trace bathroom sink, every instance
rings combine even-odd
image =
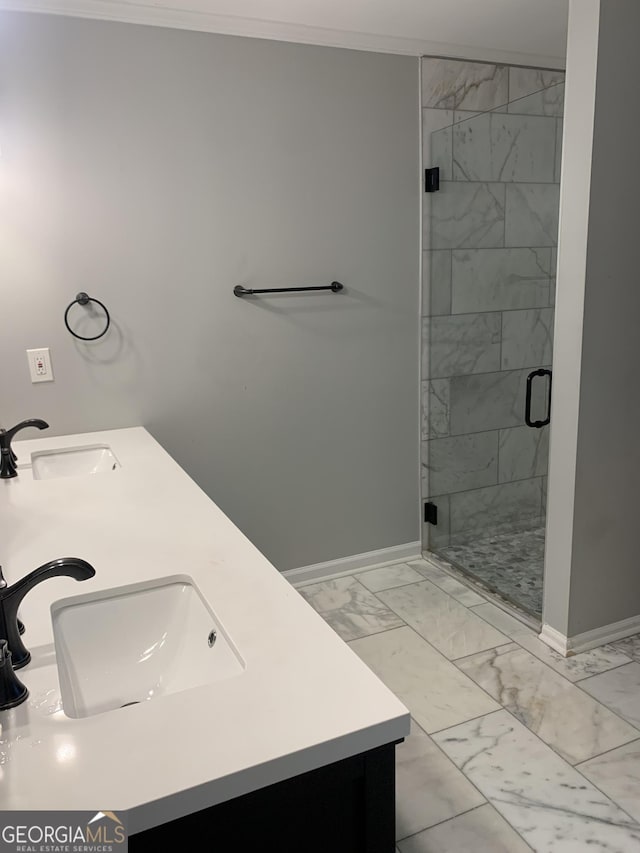
[[[206,603],[191,578],[180,575],[56,601],[51,608],[55,647],[64,711],[68,717],[85,717],[135,704],[240,675],[244,670],[244,662],[220,622]]]
[[[33,479],[48,479],[101,473],[114,470],[121,467],[119,462],[110,447],[106,444],[66,448],[54,450],[31,453]]]

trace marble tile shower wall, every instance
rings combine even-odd
[[[523,425],[526,378],[533,368],[551,366],[564,82],[563,72],[425,58],[422,67],[424,167],[439,166],[441,192],[424,195],[423,237],[422,428],[422,495],[438,504],[439,524],[426,530],[431,549],[463,541],[483,531],[496,532],[542,521],[544,515],[548,448],[548,429],[534,430]],[[544,379],[534,383],[533,417],[542,417],[546,407]]]

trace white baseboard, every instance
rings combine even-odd
[[[545,643],[550,647],[561,654],[566,657],[570,654],[567,637],[563,634],[545,623],[542,627],[540,634],[538,635],[539,639]]]
[[[320,563],[283,571],[282,573],[292,585],[299,586],[304,584],[326,580],[348,574],[360,569],[376,568],[386,565],[421,558],[421,544],[418,540],[405,544],[363,553]]]
[[[565,636],[560,632],[545,623],[538,638],[564,656],[567,657],[622,639],[640,632],[640,615],[607,625],[570,637]]]

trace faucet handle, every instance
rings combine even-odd
[[[17,677],[12,665],[12,655],[7,640],[0,638],[0,711],[9,709],[15,707],[25,701],[28,695],[28,689]]]
[[[5,580],[1,564],[0,567],[0,590],[7,588],[7,581]],[[18,617],[17,620],[18,630],[20,635],[24,634],[26,629],[24,624]]]
[[[5,479],[16,477],[17,473],[16,465],[17,459],[13,459],[14,454],[10,447],[6,446],[2,446],[0,449],[0,478]]]

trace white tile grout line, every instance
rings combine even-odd
[[[442,820],[434,823],[406,836],[396,839],[396,844],[402,843],[422,833],[451,821],[475,811],[488,805],[495,809],[490,802],[485,799],[485,802],[465,810]]]
[[[448,575],[483,597],[486,603],[492,604],[512,618],[519,622],[526,628],[538,634],[540,622],[533,617],[521,611],[513,604],[507,605],[499,596],[484,587],[481,582],[467,576],[452,564],[437,555],[437,562],[423,555],[420,560]],[[418,562],[414,560],[409,565]]]
[[[481,690],[491,699],[495,702],[497,701],[500,706],[500,710],[503,710],[511,716],[518,722],[522,725],[535,737],[542,743],[546,746],[562,761],[568,766],[572,768],[590,784],[604,796],[620,809],[634,824],[640,826],[640,822],[636,821],[630,814],[611,797],[603,791],[582,773],[580,771],[577,765],[578,765],[607,753],[622,746],[625,746],[630,743],[634,743],[639,739],[634,738],[611,749],[597,754],[592,756],[591,755],[589,759],[585,759],[581,762],[577,762],[573,764],[569,761],[562,755],[550,744],[543,740],[538,734],[538,733],[529,728],[526,724],[519,720],[518,717],[506,708],[480,685],[472,679],[458,667],[456,665],[456,660],[449,660],[461,673],[465,675]],[[605,708],[622,722],[624,722],[634,728],[633,724],[623,718],[615,711],[603,703],[597,702],[599,701],[594,699],[596,698],[591,696],[583,690],[582,692],[598,703],[600,705]],[[459,723],[454,726],[451,726],[432,733],[433,734],[439,733],[447,731],[447,728],[454,728],[459,725],[463,725],[474,720],[480,719],[481,717],[488,716],[492,713],[498,713],[495,711],[489,714],[481,715],[470,720]],[[448,660],[442,653],[425,638],[420,634],[408,625],[408,627],[415,631],[415,633],[419,636],[440,654]],[[515,638],[511,641],[515,642],[518,647],[522,649],[529,654],[532,654],[527,649],[521,646]],[[574,684],[561,673],[556,673],[562,677],[568,684]],[[558,672],[549,667],[544,661],[540,661],[541,664],[549,669],[553,672]],[[465,606],[467,605],[462,605],[468,610],[472,609]],[[466,776],[464,777],[468,779],[464,771],[460,771]],[[514,827],[510,824],[509,825],[516,831]],[[478,652],[475,654],[480,654],[483,652]],[[493,648],[498,648],[501,646],[497,646]],[[483,651],[492,651],[490,649]],[[625,667],[628,664],[624,664]],[[640,731],[638,733],[640,736]],[[469,779],[470,783],[472,781]],[[480,791],[481,795],[483,793]],[[457,659],[461,660],[462,658]]]
[[[577,686],[581,685],[581,683],[592,678],[623,667],[629,665],[627,664],[635,662],[633,659],[629,659],[629,661],[609,667],[597,673],[592,673],[581,678],[577,679],[572,682]],[[569,661],[573,658],[568,658]],[[631,723],[632,726],[636,724]]]
[[[432,735],[456,727],[453,726],[430,733],[426,732],[423,727],[418,724],[412,716],[410,721],[427,736],[432,744],[443,756],[467,781],[479,794],[483,798],[484,802],[478,806],[465,810],[442,821],[437,822],[415,833],[400,840],[404,840],[434,827],[440,825],[477,809],[485,805],[490,805],[517,834],[518,836],[522,838],[520,834],[506,818],[497,810],[495,806],[478,787],[452,760],[437,742],[433,740]],[[498,712],[494,711],[489,714],[481,715],[465,722],[471,722]],[[524,843],[530,846],[523,838]],[[455,724],[462,725],[465,723]]]
[[[630,658],[627,662],[610,667],[601,672],[586,676],[578,681],[573,681],[568,678],[562,673],[552,667],[525,647],[520,644],[517,639],[517,635],[511,637],[498,629],[479,614],[473,614],[478,616],[489,625],[505,637],[505,643],[503,643],[465,655],[459,657],[454,659],[449,658],[445,655],[432,643],[428,639],[424,637],[414,628],[410,625],[391,607],[379,597],[378,592],[386,592],[391,589],[415,585],[411,583],[407,584],[402,584],[396,587],[390,587],[384,590],[379,590],[375,592],[368,590],[356,576],[372,569],[365,568],[359,569],[355,572],[350,572],[356,582],[362,585],[365,589],[379,600],[382,606],[391,611],[403,622],[404,626],[409,627],[439,654],[446,660],[455,665],[456,661],[465,659],[475,655],[490,651],[495,648],[500,648],[503,646],[513,643],[520,649],[531,655],[541,664],[564,679],[569,684],[579,687],[585,681],[589,679],[628,665],[634,662],[634,660]],[[422,581],[413,582],[416,584],[426,581],[431,583],[437,588],[446,595],[472,613],[474,607],[482,606],[480,605],[468,606],[454,597],[425,577]],[[624,718],[608,706],[598,700],[586,691],[582,690],[583,693],[604,707],[621,720],[629,725],[633,728],[636,728],[634,724]],[[392,630],[397,630],[400,626],[393,626],[395,627],[384,628],[378,631],[374,631],[366,634],[361,637],[353,638],[353,640],[345,641],[349,643],[359,639],[363,639],[369,636],[374,636]],[[401,565],[408,565],[404,560],[400,562],[385,564],[386,566]],[[347,575],[350,573],[343,573],[339,576],[342,577]],[[303,584],[301,587],[311,585],[309,584]],[[316,583],[321,583],[325,581],[319,581]],[[479,684],[477,686],[484,690]],[[487,601],[487,603],[492,603],[494,602]],[[638,730],[639,735],[640,737],[640,730]],[[379,568],[377,566],[373,568]]]
[[[364,586],[367,591],[373,593],[371,594],[377,595],[377,593],[389,591],[393,589],[398,589],[413,585],[422,582],[422,580],[427,580],[427,578],[423,578],[419,581],[408,581],[401,583],[392,586],[379,589],[374,591],[367,587],[365,583],[358,577],[357,580]]]
[[[547,743],[544,739],[539,736],[537,732],[532,729],[522,721],[520,721],[524,726],[558,755],[565,763],[574,768],[579,764],[596,757],[604,753],[599,753],[581,761],[572,763],[564,756],[551,744]],[[581,692],[586,696],[588,696],[599,705],[604,708],[621,722],[626,724],[637,731],[640,737],[640,731],[629,721],[624,718],[616,711],[598,700],[583,690]],[[564,679],[569,685],[578,686],[575,682],[571,682],[567,677],[555,670],[543,661],[533,655],[529,650],[522,646],[514,639],[519,648],[536,659],[541,664],[552,672]],[[451,661],[459,670],[473,681],[481,690],[485,689],[479,684],[470,676],[457,666],[457,662],[465,658],[459,658]],[[485,690],[485,691],[492,699],[500,704],[503,709],[509,713],[516,719],[518,719],[517,715],[504,706],[501,702],[490,694]],[[634,742],[638,739],[634,737],[620,744],[616,748]],[[488,649],[475,654],[481,654],[492,651],[494,649]],[[493,648],[500,648],[499,645]],[[511,655],[511,652],[506,653]],[[471,657],[471,655],[465,657]]]
[[[563,756],[558,753],[554,747],[547,743],[534,731],[527,726],[515,715],[500,703],[501,707],[497,710],[445,728],[430,733],[424,732],[440,750],[443,754],[465,777],[496,810],[514,830],[518,832],[502,813],[494,806],[492,800],[486,797],[484,793],[478,788],[462,769],[457,766],[442,748],[433,740],[432,735],[441,734],[458,727],[485,718],[504,710],[510,716],[545,746],[551,750],[564,764],[573,769],[608,800],[618,808],[636,825],[640,826],[640,822],[634,818],[614,799],[580,771],[579,765],[583,764],[631,743],[640,743],[640,739],[636,739],[612,748],[576,764],[572,764]],[[424,731],[418,723],[412,718],[412,722]],[[481,686],[477,686],[486,693]]]
[[[565,758],[556,751],[554,747],[544,741],[539,735],[520,720],[513,713],[503,706],[500,709],[470,720],[433,733],[434,734],[441,734],[458,727],[460,725],[466,725],[467,722],[472,722],[502,711],[506,712],[510,716],[545,746],[549,749],[566,765],[577,772],[583,779],[629,818],[634,827],[640,827],[640,822],[634,818],[612,797],[600,788],[582,772],[580,770],[578,765],[572,764]],[[520,834],[518,831],[496,807],[491,800],[485,797],[487,800],[513,829]],[[628,744],[639,742],[635,740],[633,740],[606,751],[603,755]],[[460,768],[457,768],[471,784],[474,784],[464,771]],[[600,754],[578,763],[583,764],[587,761],[600,757]],[[442,750],[443,754],[457,767],[450,757]],[[477,789],[481,795],[486,796],[478,787]],[[439,747],[439,744],[434,744]]]
[[[515,648],[502,652],[501,656],[507,655],[517,651],[521,651],[524,649],[512,639],[507,638],[507,642],[474,652],[465,655],[461,655],[456,658],[449,659],[451,663],[453,663],[457,666],[459,662],[464,661],[477,655],[485,654],[494,650],[503,649],[508,645],[514,645]]]
[[[520,623],[523,630],[517,633],[532,634],[537,638],[539,633],[536,629],[522,622]],[[508,617],[512,618],[515,621],[519,621],[509,613],[496,605],[494,601],[488,601],[484,602],[493,605]],[[489,624],[495,626],[484,616],[480,612],[475,615],[477,615]],[[474,611],[484,605],[472,605],[469,609]]]
[[[562,678],[569,684],[579,688],[584,695],[588,696],[599,705],[607,710],[621,722],[625,723],[637,731],[640,736],[640,730],[631,722],[624,717],[614,709],[592,696],[587,691],[580,688],[580,684],[573,682],[562,673],[549,666],[545,661],[538,657],[525,647],[519,644],[517,640],[517,635],[514,637],[508,637],[508,635],[504,634],[506,642],[484,649],[453,659],[449,658],[445,655],[432,643],[418,631],[407,623],[391,606],[379,599],[386,606],[390,609],[411,628],[426,642],[448,661],[454,664],[458,670],[468,677],[475,684],[487,694],[491,698],[495,701],[499,701],[493,697],[480,685],[457,665],[457,661],[460,661],[478,654],[482,654],[512,643],[514,643],[522,650],[538,661],[543,666],[549,670]],[[634,661],[630,661],[627,663],[612,667],[597,674],[592,675],[580,680],[581,683],[588,679],[622,667],[627,666]],[[546,744],[570,766],[575,766],[557,751],[551,744]],[[469,611],[473,609],[463,604],[459,600],[458,602]],[[441,590],[443,592],[455,601],[457,601],[455,598],[445,591]],[[500,633],[504,633],[494,626],[490,626]],[[502,707],[510,713],[510,711],[499,702]],[[636,738],[633,738],[625,743],[633,742]],[[528,729],[538,736],[536,732],[535,732],[527,726]],[[546,743],[542,738],[538,738],[544,743]],[[473,614],[477,616],[480,614]],[[518,718],[514,715],[513,715],[516,719]],[[594,755],[593,758],[598,757]],[[425,580],[429,581],[426,577]],[[623,743],[618,746],[624,745]],[[511,652],[507,652],[509,655]],[[516,651],[515,649],[511,651]]]
[[[543,744],[548,748],[565,764],[569,767],[573,769],[589,784],[594,788],[600,792],[603,796],[611,802],[625,814],[634,825],[640,826],[640,823],[634,818],[615,800],[600,788],[580,771],[579,766],[584,763],[593,759],[600,757],[600,755],[604,755],[614,750],[627,745],[631,743],[635,743],[638,739],[634,738],[624,743],[598,754],[591,756],[587,759],[584,759],[583,761],[572,764],[563,756],[551,745],[547,743],[534,731],[527,726],[521,721],[510,711],[502,705],[502,703],[498,702],[500,706],[499,710],[502,710],[509,714],[514,720],[518,722],[522,725],[535,737]],[[468,678],[470,678],[467,674],[462,672],[456,665],[455,660],[450,660],[444,655],[431,643],[403,620],[405,626],[416,633],[419,637],[436,651],[440,655],[446,660],[453,664],[456,668],[460,672]],[[441,729],[436,732],[430,733],[435,734],[444,732],[448,730],[475,720],[481,719],[483,717],[490,716],[491,714],[498,713],[498,711],[494,711],[487,714],[478,716],[466,721],[463,721],[452,726]],[[598,702],[595,698],[586,693],[586,691],[582,691],[585,695],[589,695],[591,699],[593,699],[608,710],[615,716],[619,718],[623,722],[625,722],[633,728],[635,728],[631,723],[618,715],[615,711],[602,703]],[[545,662],[538,659],[542,665],[546,667],[552,671],[557,673],[561,677],[570,684],[572,684],[575,686],[579,686],[574,682],[572,682],[568,679],[562,673],[558,673],[557,671],[550,667]],[[482,686],[478,684],[472,679],[470,679],[474,684],[479,689],[487,695],[492,701],[496,702],[497,700],[486,691]],[[397,630],[400,626],[396,626],[396,628],[382,629],[384,630],[359,638],[353,638],[356,639],[363,639],[367,636],[375,636],[373,635],[384,633],[389,630]],[[484,794],[480,790],[464,772],[464,771],[457,768],[474,787],[478,790],[480,794],[484,797]],[[509,825],[516,832],[520,835],[516,828],[510,823],[506,819],[498,809],[495,810],[498,812]],[[525,648],[520,645],[514,637],[509,641],[515,643],[526,652],[531,653]],[[387,565],[406,565],[403,560],[400,562],[392,563]],[[423,732],[424,730],[415,721],[412,716],[412,720]],[[452,760],[446,754],[443,750],[441,750],[450,762]],[[384,606],[389,607],[380,598],[379,600]],[[368,570],[365,568],[357,571],[360,573]],[[468,610],[472,609],[463,604],[462,606]],[[495,808],[491,800],[487,801]],[[432,737],[429,733],[425,732],[427,736]],[[438,744],[437,744],[431,739],[434,744],[440,748]],[[376,593],[371,593],[377,597]],[[479,654],[483,652],[478,652],[474,654]],[[620,668],[618,667],[613,667],[612,669]],[[501,646],[496,646],[494,648],[498,648]],[[485,651],[489,651],[492,649],[487,649]],[[629,664],[624,664],[621,666],[625,666]],[[609,670],[605,670],[604,672],[611,671]],[[640,731],[638,731],[639,737],[640,735]],[[347,642],[353,642],[352,640]],[[401,619],[403,617],[398,617]],[[431,828],[428,827],[424,829]],[[452,596],[448,596],[452,598]],[[451,762],[452,764],[455,762]],[[383,590],[379,591],[382,592]],[[457,659],[460,660],[461,658]]]
[[[586,691],[582,686],[584,682],[596,677],[599,675],[603,675],[609,672],[626,667],[635,662],[632,660],[628,663],[622,664],[599,673],[591,675],[574,683],[575,686],[579,688],[584,695],[588,696],[599,704],[608,709],[613,714],[636,730],[640,737],[640,728],[633,722],[624,717],[621,713],[607,705]]]
[[[622,748],[636,744],[640,747],[640,738],[633,740],[615,747],[612,747],[595,756],[577,763],[573,767],[580,772],[581,766],[595,760],[607,755],[610,753]]]

